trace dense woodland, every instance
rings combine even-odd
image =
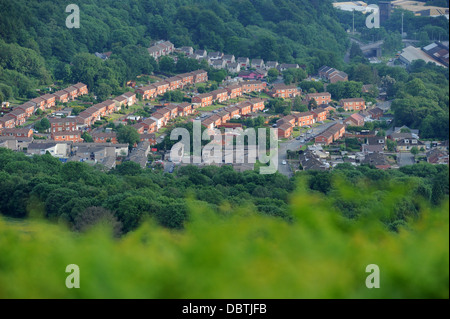
[[[333,172],[304,172],[291,179],[280,174],[262,175],[255,171],[239,173],[229,166],[221,167],[209,166],[201,168],[189,166],[179,168],[175,174],[165,174],[161,171],[141,168],[135,162],[126,162],[108,173],[102,172],[101,167],[92,167],[85,163],[71,162],[64,164],[50,155],[28,157],[21,153],[15,153],[6,149],[0,149],[0,212],[9,217],[44,216],[50,220],[67,223],[74,229],[83,229],[97,221],[90,213],[90,209],[101,209],[98,218],[107,216],[110,223],[122,225],[117,234],[126,233],[137,228],[145,218],[153,218],[165,227],[180,229],[189,221],[188,200],[198,200],[218,214],[228,214],[246,207],[262,214],[276,217],[293,223],[290,205],[292,195],[298,187],[307,187],[307,192],[326,195],[327,201],[337,213],[350,219],[357,219],[373,215],[379,209],[388,213],[378,216],[388,229],[394,230],[408,220],[418,218],[426,206],[439,204],[448,197],[449,187],[448,166],[435,166],[428,164],[418,164],[391,171],[382,171],[366,166],[357,167],[347,164],[339,165]]]

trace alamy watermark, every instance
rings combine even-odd
[[[70,264],[69,266],[68,264],[65,270],[66,273],[70,273],[70,275],[68,275],[66,279],[65,284],[68,289],[76,288],[80,288],[80,270],[78,265],[74,264]]]
[[[365,284],[366,284],[366,287],[370,289],[375,288],[380,288],[380,270],[378,265],[374,264],[367,265],[366,272],[371,274],[367,276]]]
[[[248,128],[244,130],[241,128],[226,128],[224,133],[217,129],[211,128],[207,128],[202,135],[201,128],[201,122],[197,120],[193,122],[193,135],[191,140],[191,135],[187,129],[183,128],[176,128],[171,132],[170,139],[173,141],[178,140],[181,136],[181,140],[173,146],[170,152],[170,157],[172,161],[176,163],[195,164],[245,164],[243,163],[255,164],[257,160],[262,164],[270,164],[260,166],[260,174],[274,174],[278,169],[278,131],[274,129],[259,128],[257,132],[254,128]],[[202,141],[212,141],[202,148]],[[269,143],[269,150],[267,147]]]
[[[366,27],[370,29],[375,28],[380,28],[380,11],[378,5],[372,4],[371,4],[367,6],[366,11],[367,11],[373,12],[366,18]]]
[[[70,13],[67,17],[66,20],[66,27],[70,29],[75,28],[80,28],[80,10],[78,5],[74,4],[70,4],[66,7],[65,12]]]

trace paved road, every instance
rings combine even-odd
[[[414,155],[410,153],[397,153],[397,162],[400,167],[408,165],[412,165],[416,163],[415,162]]]
[[[282,174],[288,177],[292,177],[293,173],[289,165],[283,165],[282,162],[287,160],[287,150],[298,151],[306,143],[296,139],[292,139],[285,142],[279,143],[278,154],[278,171]],[[331,121],[333,122],[323,124],[308,131],[309,133],[306,138],[313,138],[317,135],[321,133],[337,122],[335,121]]]

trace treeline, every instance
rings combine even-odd
[[[118,228],[117,235],[136,229],[145,218],[152,218],[165,227],[181,230],[190,218],[187,202],[191,199],[200,201],[218,214],[228,214],[237,209],[247,207],[260,213],[292,222],[290,199],[301,181],[309,193],[320,193],[326,195],[327,201],[337,213],[351,219],[362,218],[379,206],[390,213],[378,218],[393,231],[410,219],[420,216],[424,207],[438,204],[448,197],[448,167],[420,164],[387,172],[364,166],[355,168],[350,165],[339,165],[333,172],[301,172],[292,180],[280,174],[262,175],[254,171],[238,173],[229,166],[220,167],[208,166],[201,168],[189,166],[179,168],[175,174],[165,174],[160,170],[142,169],[135,162],[125,162],[106,174],[100,167],[92,167],[84,163],[74,162],[63,164],[49,154],[29,157],[6,149],[0,149],[0,213],[9,217],[44,216],[50,220],[66,222],[74,230],[85,229],[103,217]]]

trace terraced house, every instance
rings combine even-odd
[[[366,107],[365,100],[362,98],[351,98],[347,99],[344,99],[340,100],[340,106],[346,111],[357,111],[364,110]]]
[[[213,95],[210,93],[203,93],[205,94],[201,94],[192,98],[192,103],[193,103],[201,107],[205,107],[213,104]]]
[[[52,133],[59,132],[72,131],[76,131],[77,129],[77,119],[74,117],[68,117],[64,118],[51,118],[49,119],[50,125],[50,129]]]
[[[269,95],[275,98],[293,98],[301,94],[301,91],[294,85],[277,84],[273,85],[271,90],[269,93]]]
[[[316,101],[317,105],[325,104],[329,104],[331,101],[331,94],[328,92],[324,92],[320,93],[310,93],[306,94],[305,98],[305,102],[308,103],[313,99]]]

